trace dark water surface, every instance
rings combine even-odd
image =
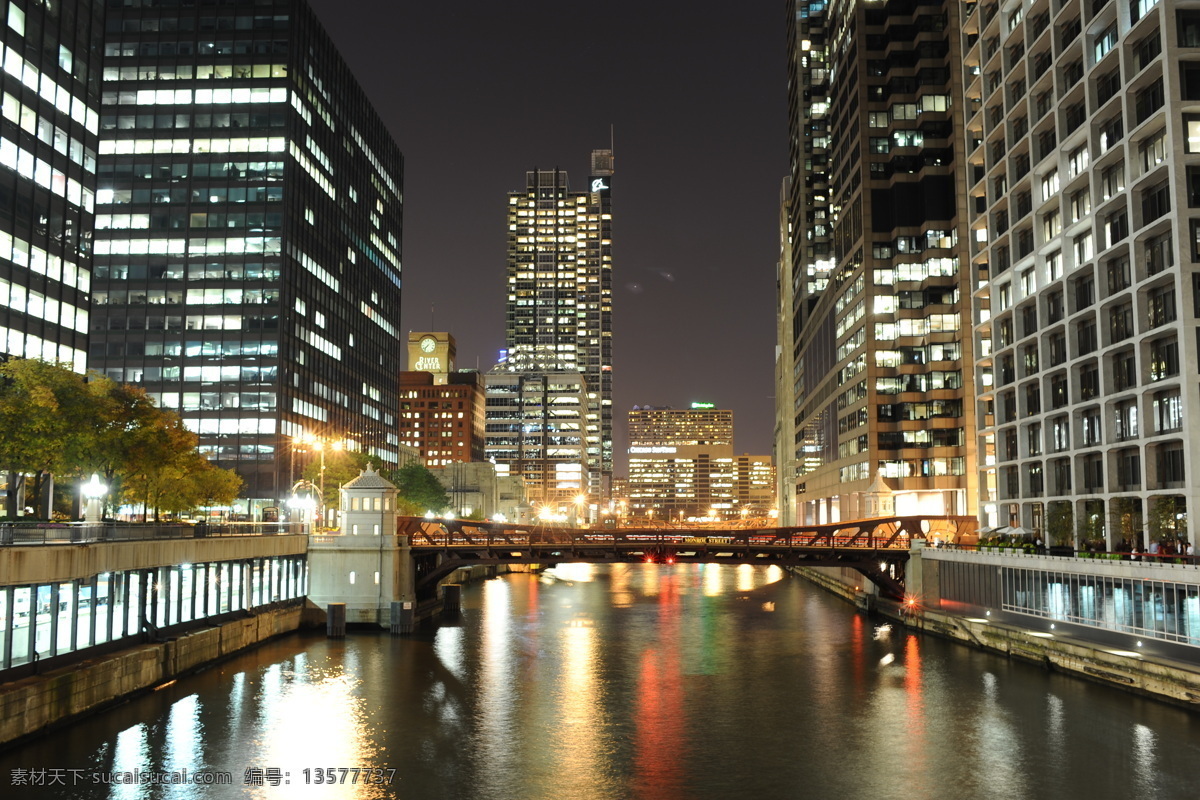
[[[613,798],[905,798],[1200,798],[1200,715],[934,639],[876,630],[872,621],[819,590],[774,568],[679,565],[571,565],[552,570],[553,579],[516,574],[465,588],[461,619],[405,639],[358,631],[342,642],[311,634],[290,636],[15,751],[0,753],[0,798],[514,798]],[[229,774],[229,785],[151,784],[152,772],[170,779],[185,771]]]

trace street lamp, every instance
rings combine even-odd
[[[108,493],[108,488],[100,479],[97,473],[93,473],[90,480],[82,485],[82,492],[87,501],[85,511],[84,519],[87,524],[94,524],[101,522],[102,518],[102,498]]]
[[[580,525],[585,513],[587,501],[587,496],[581,493],[575,497],[576,514],[575,523],[578,527],[579,523]]]

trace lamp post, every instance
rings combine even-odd
[[[578,494],[575,499],[575,507],[576,511],[575,518],[575,525],[579,526],[585,517],[587,500],[587,496],[583,494]]]

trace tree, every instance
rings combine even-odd
[[[356,478],[372,463],[369,455],[358,451],[326,449],[325,453],[324,506],[337,508],[340,502],[340,486]],[[310,459],[301,476],[316,486],[321,486],[321,459],[319,455]],[[388,477],[384,470],[380,470],[381,474]]]
[[[96,425],[95,395],[82,376],[72,371],[68,365],[34,359],[12,359],[0,365],[0,469],[9,472],[9,489],[15,489],[21,474],[32,472],[38,476],[38,489],[42,484],[42,475],[47,473],[78,474],[82,452]],[[14,517],[17,511],[17,491],[9,491],[7,514]],[[38,507],[49,505],[39,496]]]
[[[237,498],[243,485],[243,479],[235,471],[219,468],[205,460],[205,467],[195,471],[190,477],[192,495],[195,499],[195,505],[205,508],[221,505],[228,505]]]
[[[1141,534],[1143,525],[1141,505],[1140,499],[1128,497],[1117,497],[1109,500],[1109,511],[1114,532],[1120,535],[1123,541],[1134,547],[1142,548],[1145,544],[1141,542]]]
[[[450,506],[450,499],[444,488],[434,475],[422,464],[413,462],[393,472],[393,482],[397,485],[398,491],[397,505],[400,512],[410,516],[419,516],[429,511],[439,512]]]
[[[208,463],[196,450],[197,437],[185,428],[181,418],[172,413],[156,409],[157,413],[145,421],[149,424],[129,432],[131,464],[123,482],[121,495],[126,502],[143,505],[143,520],[150,509],[154,509],[156,521],[160,511],[175,511],[189,508],[185,493],[180,485]]]

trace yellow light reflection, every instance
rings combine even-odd
[[[755,569],[752,565],[746,564],[741,564],[736,569],[736,589],[740,592],[752,591],[755,587]]]
[[[709,597],[718,596],[722,594],[724,590],[724,571],[720,565],[714,564],[706,564],[704,567],[704,595]]]
[[[307,782],[304,771],[319,766],[332,765],[351,768],[390,768],[375,741],[376,737],[369,729],[367,707],[358,681],[338,668],[327,671],[311,670],[305,675],[273,669],[263,675],[261,713],[266,738],[262,743],[261,765],[282,768],[287,784],[250,787],[247,796],[255,798],[315,798],[374,800],[386,797],[386,787],[363,784],[319,785]],[[314,720],[319,720],[319,727],[314,727]]]
[[[512,747],[514,727],[518,724],[514,714],[514,681],[517,669],[513,649],[517,638],[513,630],[511,584],[505,580],[491,580],[482,584],[481,654],[480,658],[485,670],[479,681],[478,740],[482,763],[493,764],[499,775],[520,769],[519,752]]]
[[[643,594],[646,596],[657,596],[659,592],[660,567],[652,563],[643,563],[641,567],[642,571],[642,578]]]
[[[612,601],[614,606],[621,607],[631,606],[634,602],[634,595],[629,586],[631,569],[622,565],[613,568],[611,573]]]
[[[566,563],[557,565],[553,568],[556,575],[562,580],[580,582],[589,582],[593,580],[596,568],[596,565],[588,563]]]
[[[596,651],[595,630],[590,624],[569,626],[563,633],[563,665],[556,694],[559,708],[559,724],[554,738],[558,744],[555,750],[563,756],[558,763],[556,793],[562,797],[585,797],[594,795],[596,787],[606,783],[608,765],[602,735],[606,727],[600,712],[604,699],[595,674]]]

